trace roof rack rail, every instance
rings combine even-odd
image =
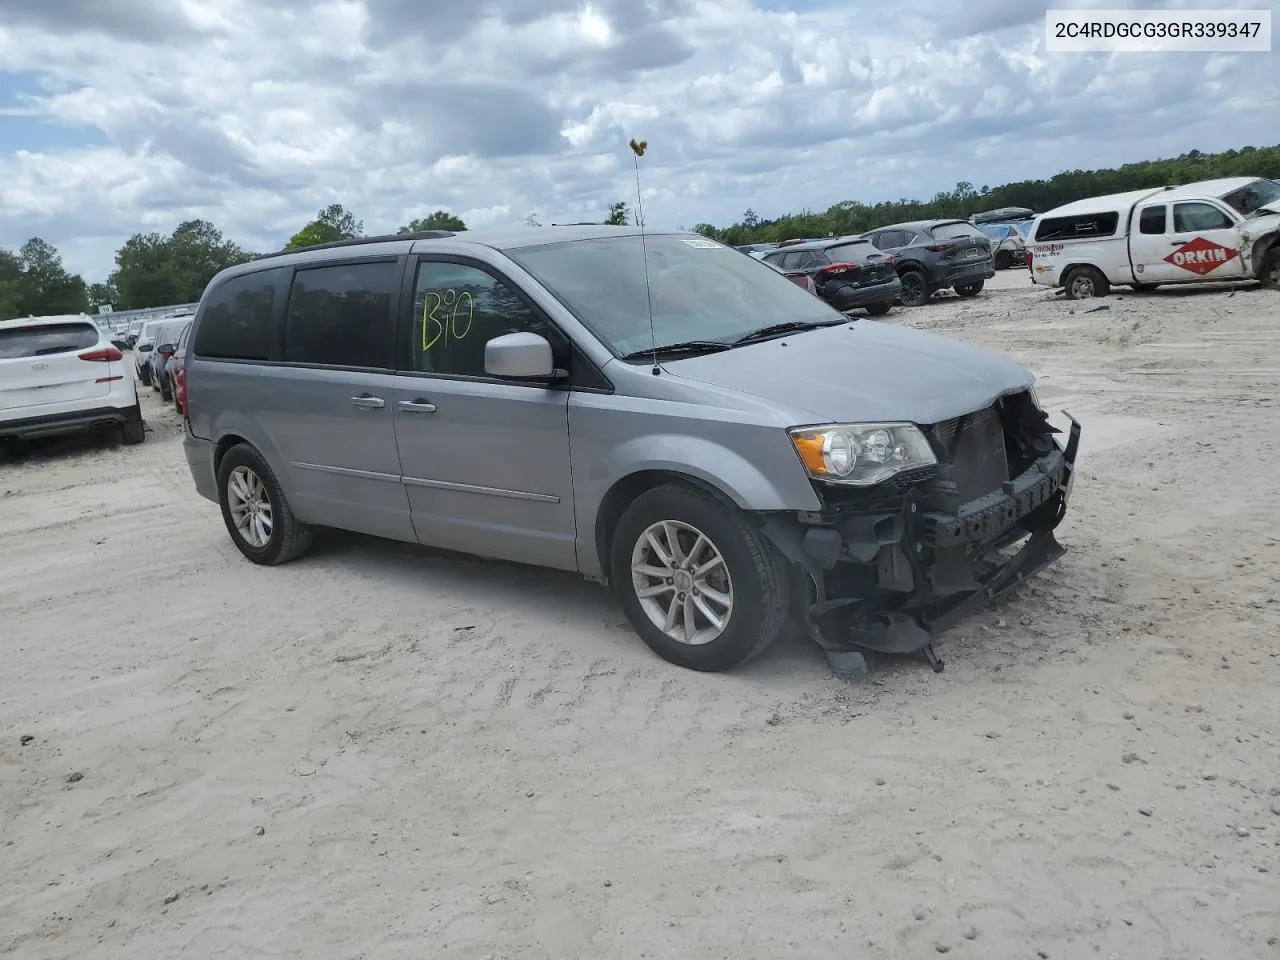
[[[356,246],[373,243],[406,240],[438,239],[456,236],[455,231],[441,230],[429,230],[410,233],[364,237],[335,241],[295,248],[257,255],[253,260],[261,260],[300,252]]]

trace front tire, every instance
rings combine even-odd
[[[1088,299],[1096,297],[1106,297],[1110,292],[1110,285],[1107,279],[1097,268],[1090,266],[1078,266],[1070,270],[1064,279],[1063,285],[1067,299],[1073,300]]]
[[[973,283],[956,285],[954,288],[956,293],[961,297],[970,298],[977,296],[984,288],[984,281],[980,280]]]
[[[166,377],[160,381],[160,391],[162,400],[167,401],[172,401],[172,390],[169,381]]]
[[[1012,254],[1007,251],[998,251],[995,256],[994,261],[994,266],[996,270],[1002,270],[1010,268],[1013,262]]]
[[[151,379],[149,371],[147,368],[143,368],[139,374],[139,379],[144,386],[151,386]]]
[[[705,489],[673,482],[653,489],[638,497],[620,517],[611,542],[611,580],[629,620],[644,642],[663,659],[682,667],[702,671],[724,671],[751,659],[775,641],[784,624],[789,604],[789,581],[783,560],[745,515]]]
[[[892,304],[888,302],[869,304],[866,308],[870,316],[882,316],[886,314],[890,311]]]
[[[242,443],[231,448],[222,458],[217,473],[220,506],[224,521],[232,540],[243,555],[253,562],[264,565],[276,565],[292,561],[306,552],[312,542],[313,528],[297,519],[287,501],[277,478],[261,454],[250,445]]]

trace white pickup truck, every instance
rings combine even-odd
[[[1112,286],[1127,285],[1137,289],[1151,289],[1163,284],[1255,280],[1270,288],[1280,288],[1280,182],[1254,177],[1235,177],[1105,196],[1074,202],[1039,215],[1032,227],[1028,244],[1028,265],[1033,283],[1063,288],[1069,300],[1108,295]]]

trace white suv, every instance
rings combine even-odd
[[[0,322],[0,438],[49,436],[108,426],[120,426],[125,444],[141,443],[145,435],[135,379],[129,374],[121,351],[111,343],[109,336],[84,316],[68,316],[29,318]]]

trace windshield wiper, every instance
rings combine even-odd
[[[669,355],[692,354],[723,351],[731,348],[735,343],[715,340],[690,340],[681,342],[641,349],[622,356],[622,360],[633,360],[651,357],[655,354],[662,355]]]
[[[820,328],[849,323],[852,318],[842,317],[838,319],[832,319],[802,322],[794,321],[779,323],[756,330],[741,336],[731,342],[735,345],[741,345],[769,339],[783,334],[806,331]]]

